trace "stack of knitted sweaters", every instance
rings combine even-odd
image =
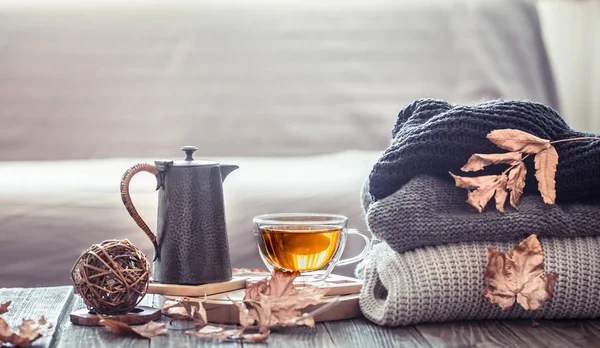
[[[557,201],[555,205],[543,204],[534,175],[535,170],[531,158],[525,161],[528,170],[525,192],[516,211],[507,204],[504,215],[495,210],[493,202],[481,213],[466,203],[467,191],[456,186],[449,172],[463,176],[495,174],[507,167],[491,166],[477,173],[464,173],[459,170],[474,153],[505,153],[485,137],[490,131],[498,129],[518,129],[542,138],[551,140],[598,136],[575,131],[569,127],[555,111],[543,105],[529,102],[495,101],[472,106],[455,106],[440,100],[422,99],[414,102],[401,111],[393,131],[393,140],[374,167],[364,187],[363,202],[368,225],[375,238],[372,252],[357,268],[357,274],[365,282],[360,298],[361,309],[367,318],[381,325],[404,325],[452,320],[522,318],[548,319],[600,317],[600,183],[600,141],[589,140],[555,143],[559,158],[556,176]],[[532,234],[537,235],[543,249],[545,271],[559,273],[552,298],[538,310],[527,311],[517,304],[505,310],[490,302],[482,294],[489,247],[508,253],[517,244]]]

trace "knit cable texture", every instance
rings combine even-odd
[[[453,105],[444,101],[431,99],[418,99],[400,111],[396,124],[393,129],[391,143],[374,166],[370,175],[370,193],[375,201],[389,196],[418,174],[442,174],[447,176],[449,170],[461,176],[460,168],[473,153],[493,153],[506,152],[489,141],[486,136],[490,131],[498,129],[519,129],[544,139],[556,140],[597,135],[579,132],[570,128],[555,110],[542,104],[523,101],[510,101],[496,100],[472,106]],[[586,140],[582,141],[557,143],[555,146],[559,155],[559,162],[556,175],[557,201],[572,201],[600,195],[600,141]],[[497,173],[497,169],[488,169],[470,175],[479,175]],[[531,158],[525,162],[529,173],[534,174],[533,162]],[[537,192],[537,185],[529,184],[525,187],[526,192]]]
[[[403,253],[396,253],[384,242],[375,245],[371,253],[357,268],[357,276],[365,280],[359,299],[361,310],[368,319],[380,325],[394,326],[457,320],[509,319],[527,318],[542,319],[570,319],[599,317],[600,277],[600,237],[578,237],[574,238],[539,238],[543,250],[545,271],[559,273],[553,296],[540,310],[526,311],[516,303],[510,308],[503,311],[498,305],[491,303],[481,295],[485,285],[483,276],[487,262],[487,249],[491,247],[508,253],[518,242],[475,242],[452,244],[443,246],[422,248]]]

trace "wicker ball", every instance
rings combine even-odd
[[[124,240],[107,240],[99,244],[93,245],[81,254],[71,270],[71,278],[77,292],[83,299],[88,309],[97,313],[111,315],[127,313],[136,307],[145,295],[150,277],[150,265],[145,255],[126,239]]]

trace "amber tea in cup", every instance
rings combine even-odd
[[[316,281],[326,279],[335,266],[357,262],[365,257],[368,252],[370,245],[368,237],[355,230],[347,229],[347,218],[341,215],[325,214],[269,214],[259,216],[254,219],[254,230],[260,254],[266,265],[271,271],[275,268],[287,271],[298,271],[301,275],[300,280]],[[361,236],[367,244],[360,255],[346,260],[339,260],[344,248],[348,234],[355,234]]]

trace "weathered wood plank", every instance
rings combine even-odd
[[[4,314],[3,317],[11,327],[15,328],[21,323],[22,319],[32,319],[36,320],[40,319],[42,315],[50,322],[56,326],[61,316],[63,308],[68,304],[72,296],[72,288],[68,287],[49,287],[47,288],[0,288],[0,304],[8,301],[12,301],[12,305],[9,312]],[[35,342],[35,347],[51,347],[52,333],[47,336],[39,339]]]
[[[186,329],[193,329],[192,323],[179,320],[175,320],[163,315],[161,322],[167,323],[168,334],[157,336],[151,339],[150,343],[150,347],[214,347],[225,348],[236,347],[238,348],[243,346],[238,342],[226,342],[219,340],[205,339],[185,334]],[[148,304],[156,308],[160,308],[161,304],[160,305],[159,295],[147,295],[147,299],[153,304]]]
[[[116,336],[109,329],[102,326],[98,327],[82,326],[71,323],[69,315],[72,312],[86,307],[80,296],[74,294],[71,299],[66,305],[55,332],[51,347],[55,347],[59,348],[64,347],[78,347],[95,348],[112,347],[116,346],[130,348],[148,348],[150,344],[150,339],[132,337]],[[143,298],[141,305],[151,305],[151,299]],[[69,288],[72,293],[72,287]]]
[[[364,317],[355,319],[322,323],[327,329],[333,341],[335,346],[344,347],[429,347],[428,343],[414,327],[399,327],[395,328],[387,327],[382,327],[369,322]]]
[[[514,321],[502,321],[501,324],[509,329],[513,332],[525,342],[524,346],[533,347],[582,347],[586,348],[600,346],[600,320],[595,321],[577,320],[558,320],[554,321],[550,320],[539,321],[538,325],[534,327],[532,321],[528,320],[516,320]]]
[[[525,341],[506,327],[495,321],[462,321],[441,323],[421,324],[414,326],[418,331],[427,341],[433,347],[459,347],[487,346],[500,347],[512,347],[525,345]]]
[[[310,348],[323,347],[334,347],[335,345],[325,325],[321,323],[317,323],[314,328],[307,327],[303,326],[299,327],[281,328],[271,330],[271,333],[267,343],[274,347]]]

